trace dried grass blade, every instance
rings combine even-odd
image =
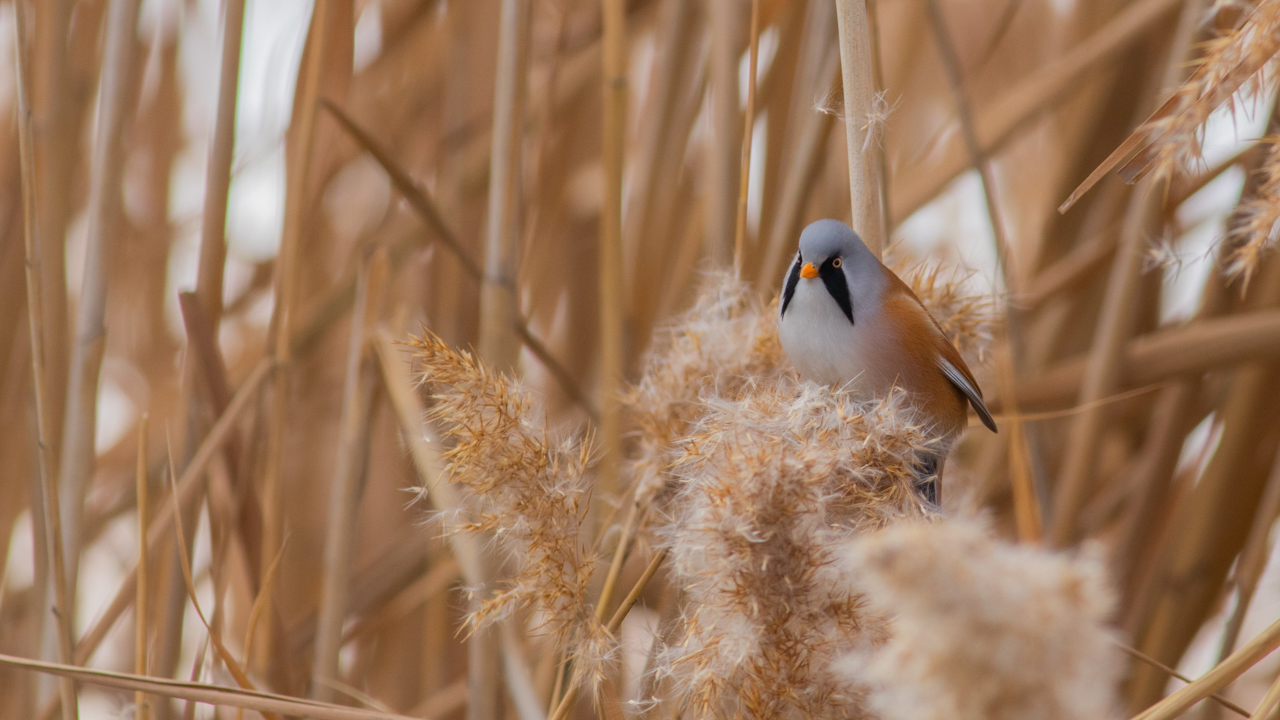
[[[189,598],[201,622],[204,626],[208,637],[227,669],[242,689],[257,690],[239,663],[222,641],[219,633],[215,632],[209,623],[199,603],[194,584],[192,571],[187,550],[181,518],[182,510],[178,503],[178,492],[172,448],[168,447],[168,459],[171,490],[170,496],[174,519],[179,560],[183,578]],[[279,716],[269,712],[263,713],[270,720],[280,720]]]
[[[44,327],[41,255],[36,224],[35,161],[28,79],[25,2],[15,2],[17,108],[22,201],[27,313],[36,419],[37,463],[43,507],[32,509],[42,516],[44,557],[38,559],[45,564],[45,577],[52,577],[55,593],[57,633],[59,656],[65,661],[75,661],[74,641],[65,580],[66,576],[62,543],[61,512],[52,451],[53,443],[50,426],[44,345]],[[58,684],[64,720],[75,720],[78,714],[74,680],[68,679]]]
[[[317,720],[422,720],[400,715],[357,709],[258,691],[224,687],[187,681],[149,677],[40,661],[0,654],[0,665],[13,667],[71,678],[85,683],[128,691],[141,691],[156,695],[219,706],[235,707],[265,713],[308,717]]]
[[[435,233],[438,239],[446,245],[461,263],[470,277],[477,281],[482,280],[483,272],[479,265],[463,247],[457,235],[448,224],[432,198],[395,160],[392,155],[338,105],[328,99],[320,99],[319,106],[329,112],[356,142],[377,161],[398,191]]]
[[[270,360],[263,359],[239,389],[226,410],[210,431],[177,482],[178,505],[185,508],[197,498],[200,486],[197,482],[246,409],[251,406],[250,402],[271,367]],[[122,583],[110,605],[81,638],[76,646],[76,663],[86,663],[108,634],[115,622],[131,604],[136,591],[137,575],[136,568]],[[153,554],[160,552],[168,543],[175,521],[171,508],[166,506],[160,510],[147,532],[148,551]]]
[[[876,256],[880,256],[885,244],[880,209],[880,189],[884,179],[878,175],[882,166],[883,142],[883,120],[876,106],[884,101],[876,95],[871,54],[871,44],[866,0],[836,0],[844,99],[853,227]]]
[[[1171,676],[1188,683],[1194,682],[1193,680],[1167,665],[1141,651],[1116,641],[1116,646],[1125,653],[1137,659],[1161,670]],[[1209,697],[1228,709],[1244,717],[1250,717],[1250,713],[1242,707],[1215,692]]]
[[[142,542],[139,546],[135,600],[135,673],[144,677],[147,673],[147,634],[149,616],[147,606],[148,576],[148,543]],[[143,538],[147,537],[148,507],[148,415],[144,413],[139,422],[136,472],[137,516],[138,537]],[[136,720],[147,720],[150,711],[146,694],[140,691],[135,694]]]
[[[1225,687],[1263,658],[1280,646],[1280,619],[1204,675],[1137,715],[1133,720],[1172,720],[1199,702]]]

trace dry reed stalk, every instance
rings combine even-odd
[[[1115,645],[1123,652],[1143,662],[1160,669],[1168,675],[1188,683],[1193,682],[1192,679],[1182,674],[1175,669],[1166,665],[1142,652],[1118,642]],[[1245,718],[1249,717],[1251,713],[1217,693],[1213,693],[1209,697],[1222,706]]]
[[[1225,625],[1217,660],[1221,662],[1234,651],[1244,619],[1256,591],[1270,554],[1269,535],[1275,521],[1280,512],[1280,454],[1277,454],[1261,501],[1258,505],[1249,533],[1232,574],[1229,588],[1234,591],[1235,603]]]
[[[1280,622],[1279,620],[1202,676],[1138,714],[1134,720],[1172,720],[1211,694],[1225,687],[1280,645]]]
[[[758,61],[759,55],[760,13],[759,0],[751,0],[749,39],[747,95],[744,115],[734,244],[733,265],[735,276],[741,279],[743,275],[743,267],[746,260],[746,232],[748,195],[751,165],[751,158],[756,107]]]
[[[667,557],[667,549],[660,549],[651,559],[645,570],[611,617],[605,629],[611,635],[616,636],[621,628],[622,623],[660,567]],[[548,715],[546,720],[564,720],[572,710],[582,685],[580,681],[584,666],[580,664],[574,667],[574,678],[569,681],[568,688]],[[597,712],[607,715],[616,711],[617,697],[610,697],[610,693],[616,694],[612,686],[612,680],[606,677],[600,684],[600,697],[597,701]]]
[[[143,676],[32,660],[0,654],[0,664],[77,680],[87,684],[166,697],[219,706],[242,708],[258,712],[310,717],[319,720],[416,720],[406,716],[358,709],[259,691],[225,687],[204,683]]]
[[[795,144],[793,162],[788,165],[775,219],[760,266],[759,285],[771,289],[781,286],[786,265],[794,240],[799,237],[805,205],[826,159],[827,149],[835,122],[834,116],[829,112],[813,111],[806,115]],[[840,83],[839,62],[833,51],[823,57],[820,67],[814,69],[819,87],[838,88]],[[817,6],[825,7],[823,0],[817,0]]]
[[[282,543],[281,473],[284,438],[290,394],[292,324],[296,301],[297,268],[304,214],[309,204],[308,188],[317,118],[317,103],[321,96],[321,82],[330,22],[336,0],[318,0],[313,9],[294,101],[295,124],[291,122],[286,193],[283,226],[275,280],[275,303],[272,320],[274,336],[272,343],[273,375],[262,485],[264,518],[263,537],[263,553],[274,555]],[[252,659],[253,665],[264,672],[270,663],[273,639],[271,622],[261,628],[258,657]],[[259,587],[266,607],[273,607],[273,587],[264,578]]]
[[[1280,703],[1280,678],[1276,678],[1268,688],[1264,696],[1253,713],[1249,716],[1250,720],[1264,720],[1269,717]]]
[[[1258,358],[1273,358],[1280,354],[1280,310],[1262,310],[1249,312],[1139,336],[1129,341],[1123,349],[1121,364],[1125,387],[1140,387],[1191,373],[1202,373],[1215,367],[1230,366]],[[1018,382],[1018,395],[1025,405],[1036,407],[1061,406],[1070,403],[1077,394],[1085,372],[1086,358],[1075,357],[1055,364],[1037,376]],[[997,396],[988,404],[994,409],[1001,406]]]
[[[215,423],[177,481],[178,505],[184,509],[195,503],[200,497],[198,481],[256,396],[257,390],[269,372],[270,362],[263,359],[243,383],[223,414]],[[130,605],[136,592],[138,578],[136,568],[122,582],[111,602],[75,645],[75,664],[87,663],[118,619]],[[168,546],[175,519],[170,507],[166,504],[151,521],[146,538],[149,556],[155,556]]]
[[[675,191],[676,175],[684,159],[685,145],[693,119],[685,107],[691,104],[686,96],[691,82],[696,83],[699,73],[696,69],[701,43],[696,33],[700,26],[699,5],[691,0],[670,0],[662,5],[654,34],[656,56],[646,92],[647,102],[638,112],[644,121],[639,123],[634,160],[630,166],[635,178],[628,197],[623,236],[626,259],[625,267],[630,269],[628,285],[632,290],[627,302],[635,325],[631,341],[632,347],[641,348],[648,342],[656,293],[652,289],[663,266],[655,260],[665,256],[665,249],[670,246],[669,235],[660,223]],[[704,93],[697,92],[699,101]]]
[[[977,171],[981,182],[988,218],[992,228],[997,266],[1006,292],[1016,296],[1021,285],[1011,264],[1011,240],[995,194],[996,190],[991,161],[982,148],[974,123],[972,107],[959,57],[938,0],[925,0],[926,10],[952,93],[964,140],[973,166]],[[1014,307],[1007,307],[1005,315],[1005,341],[997,358],[997,373],[1009,421],[1008,460],[1019,539],[1028,542],[1040,541],[1042,531],[1041,505],[1038,499],[1026,431],[1019,413],[1014,376],[1018,367],[1013,349],[1023,344],[1020,330],[1022,319]]]
[[[888,111],[884,98],[877,94],[873,72],[871,29],[868,21],[866,0],[835,0],[840,41],[840,51],[844,96],[844,120],[847,143],[853,227],[876,256],[880,256],[885,245],[885,228],[881,226],[880,193],[886,179],[881,177],[884,129]]]
[[[19,140],[27,313],[36,422],[37,466],[40,481],[39,493],[31,492],[32,498],[43,498],[43,507],[33,509],[42,520],[44,557],[37,558],[44,566],[43,578],[52,584],[54,591],[53,615],[56,631],[58,655],[65,664],[74,660],[71,602],[68,592],[64,556],[61,503],[52,452],[47,400],[43,329],[42,254],[36,215],[34,153],[27,64],[26,20],[23,1],[15,4],[17,125]],[[58,684],[64,720],[74,720],[78,715],[75,680],[65,679]],[[42,595],[39,613],[43,618],[48,597]],[[44,628],[43,619],[36,627]]]
[[[392,182],[415,210],[454,254],[470,277],[477,281],[483,281],[483,272],[463,247],[457,235],[449,226],[432,198],[395,161],[390,153],[384,149],[337,105],[327,100],[321,100],[320,105],[331,113],[339,123],[380,165],[387,173]],[[523,345],[538,359],[557,381],[568,396],[577,403],[593,418],[599,413],[587,398],[572,375],[541,341],[530,332],[526,321],[517,316],[514,321],[514,332]],[[353,276],[350,293],[343,289],[332,294],[330,298],[317,304],[321,308],[299,334],[303,338],[311,338],[336,317],[354,295],[355,280]],[[300,340],[295,339],[294,346],[297,353]]]
[[[737,0],[713,0],[708,3],[711,36],[710,43],[711,124],[713,128],[707,149],[706,193],[708,197],[706,248],[712,267],[728,267],[732,261],[734,219],[736,215],[736,191],[738,186],[740,139],[738,63],[742,37],[742,27]]]
[[[221,45],[216,116],[206,171],[205,194],[202,214],[199,268],[197,276],[197,293],[214,329],[218,327],[223,307],[223,282],[226,253],[225,241],[227,206],[235,144],[235,122],[238,99],[245,0],[229,0],[223,4]]]
[[[207,641],[213,645],[218,656],[241,689],[257,690],[245,672],[240,662],[236,660],[223,641],[220,634],[212,628],[198,600],[183,527],[181,517],[183,513],[178,504],[178,495],[172,447],[168,450],[168,466],[171,489],[170,498],[175,524],[175,536],[177,543],[177,556],[187,595],[206,632]],[[263,711],[266,720],[280,720],[279,716],[274,713]],[[197,662],[192,674],[193,680],[199,676],[199,669],[201,661]],[[200,652],[197,657],[203,658],[204,653]]]
[[[1100,64],[1113,59],[1142,39],[1144,34],[1179,6],[1178,0],[1142,0],[1125,6],[1103,27],[1073,47],[1061,57],[1020,81],[1011,89],[978,111],[975,118],[976,129],[985,153],[991,156],[1032,121],[1090,79],[1090,72],[1096,70]],[[949,143],[934,167],[925,172],[904,174],[904,188],[893,195],[892,218],[901,221],[934,197],[969,166],[966,150],[961,146],[962,140],[958,137],[955,142]]]
[[[376,609],[373,614],[365,615],[344,630],[342,640],[344,646],[385,628],[392,627],[398,622],[427,603],[435,599],[458,578],[460,566],[454,558],[448,558],[439,560],[431,566],[430,570]]]
[[[1118,232],[1104,232],[1099,234],[1090,242],[1080,245],[1068,254],[1040,272],[1028,284],[1028,288],[1013,300],[1028,312],[1035,311],[1051,299],[1073,288],[1093,275],[1101,264],[1110,258],[1115,251]]]
[[[21,62],[30,64],[26,71],[28,113],[32,113],[31,152],[35,223],[45,241],[39,242],[43,325],[40,329],[44,346],[46,421],[52,432],[44,437],[53,457],[52,477],[58,478],[68,379],[70,324],[65,250],[68,228],[76,214],[75,199],[66,192],[77,176],[76,151],[88,121],[92,98],[78,98],[74,92],[76,40],[99,35],[106,3],[95,12],[86,13],[86,36],[77,36],[70,0],[55,0],[45,3],[33,3],[35,43],[28,42]],[[98,43],[92,43],[95,55]]]
[[[1188,496],[1186,505],[1174,516],[1181,528],[1171,546],[1159,595],[1151,607],[1150,622],[1142,636],[1144,649],[1156,657],[1168,657],[1183,650],[1208,614],[1232,563],[1246,539],[1250,519],[1264,491],[1267,473],[1253,469],[1255,455],[1276,453],[1274,437],[1268,436],[1270,413],[1265,399],[1273,386],[1274,364],[1256,361],[1237,369],[1218,409],[1223,432],[1206,467]],[[1252,300],[1260,307],[1280,307],[1280,264],[1269,265]],[[1156,697],[1150,676],[1134,680],[1132,697]],[[1237,518],[1241,520],[1223,522],[1223,518]]]
[[[315,699],[332,703],[336,699],[331,682],[340,680],[340,653],[342,649],[343,628],[349,604],[351,564],[358,538],[357,525],[364,476],[368,460],[368,436],[373,402],[374,384],[367,351],[366,324],[377,319],[370,316],[370,283],[378,281],[373,276],[373,259],[364,253],[361,260],[347,352],[337,457],[329,495],[328,519],[324,550],[324,562],[312,679],[312,694]]]
[[[622,431],[620,415],[619,388],[623,378],[624,322],[628,312],[625,306],[622,236],[623,189],[627,112],[627,54],[626,15],[623,0],[602,0],[603,38],[602,74],[603,82],[603,138],[604,194],[600,222],[598,285],[599,299],[599,372],[596,404],[600,413],[600,456],[597,468],[596,486],[603,501],[612,502],[620,492],[619,468],[622,461]]]
[[[758,107],[754,114],[758,120],[763,117],[768,119],[761,135],[762,164],[756,172],[759,180],[759,217],[755,233],[754,250],[746,255],[743,277],[749,279],[760,277],[761,265],[767,251],[766,240],[772,236],[780,188],[785,174],[775,170],[784,165],[784,158],[793,149],[789,139],[796,133],[813,110],[811,101],[814,88],[809,85],[811,77],[816,72],[809,67],[816,58],[834,52],[834,29],[830,24],[821,28],[815,27],[813,16],[819,8],[834,12],[833,4],[803,0],[785,4],[773,14],[772,25],[778,41],[762,81],[758,83]]]
[[[378,334],[377,347],[383,378],[401,426],[403,435],[409,445],[414,464],[423,481],[422,492],[433,504],[441,516],[464,525],[473,526],[486,520],[469,520],[469,510],[448,481],[449,470],[444,467],[444,461],[431,446],[422,421],[425,413],[420,400],[415,393],[401,354],[397,351],[389,334],[381,329]],[[472,589],[490,586],[494,575],[478,546],[476,533],[446,532],[446,538],[459,564],[465,581]],[[527,671],[508,641],[502,644],[503,661],[506,671],[503,676],[513,697],[528,698]],[[528,703],[524,702],[518,706],[528,709]],[[509,617],[500,621],[508,625]]]
[[[486,359],[505,372],[513,371],[518,360],[519,342],[512,328],[520,315],[516,281],[520,233],[521,193],[519,182],[521,174],[530,26],[528,0],[503,0],[500,13],[492,138],[486,223],[485,263],[481,292],[481,316],[479,349]],[[472,696],[468,713],[478,712],[474,704],[486,702],[483,698]]]
[[[135,675],[147,676],[147,656],[148,608],[147,604],[148,580],[148,552],[147,543],[139,543],[134,610],[135,622]],[[138,435],[136,481],[136,504],[138,537],[145,538],[148,525],[148,416],[144,413],[139,422]],[[147,720],[150,716],[147,696],[142,690],[135,693],[135,717],[139,720]]]
[[[765,191],[760,226],[760,250],[756,265],[759,288],[781,287],[783,268],[794,238],[799,237],[805,205],[826,159],[826,146],[836,122],[835,115],[815,108],[810,100],[820,91],[834,97],[840,90],[840,62],[837,55],[837,38],[832,26],[837,6],[820,0],[808,4],[804,27],[799,45],[803,45],[795,74],[795,85],[786,100],[791,102],[786,124],[778,123],[794,139],[787,143],[788,161],[783,168],[781,150],[765,159]],[[768,111],[771,119],[777,111],[786,110],[781,97],[776,97]],[[769,124],[769,149],[781,142],[782,137],[773,138],[774,119]]]
[[[1105,623],[1113,605],[1102,564],[1096,556],[1072,557],[1052,554],[1027,545],[1009,545],[994,539],[984,527],[972,520],[946,520],[931,524],[917,523],[900,524],[854,542],[847,565],[850,579],[866,600],[867,611],[890,615],[886,645],[855,654],[846,670],[858,681],[871,684],[869,705],[883,717],[895,716],[916,720],[942,718],[998,720],[1002,718],[1096,718],[1116,715],[1121,663]]]
[[[108,276],[124,226],[119,222],[124,158],[122,132],[126,121],[133,68],[134,41],[140,6],[139,0],[119,0],[109,5],[101,81],[96,118],[87,214],[88,226],[85,263],[75,326],[75,338],[71,352],[58,481],[61,507],[69,605],[62,612],[73,613],[76,588],[83,500],[93,472],[99,374],[105,349]]]
[[[407,714],[415,718],[427,717],[444,718],[457,711],[465,708],[467,696],[465,681],[459,681],[424,699]]]

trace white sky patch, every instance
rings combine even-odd
[[[368,67],[381,53],[383,36],[382,9],[382,4],[380,0],[374,0],[367,4],[361,12],[354,29],[353,46],[353,72],[358,73]]]
[[[959,177],[938,196],[900,223],[894,233],[893,242],[899,242],[916,259],[929,257],[976,270],[965,282],[974,293],[987,294],[1004,286],[999,278],[993,230],[987,213],[981,180],[977,172],[971,169]]]
[[[779,35],[776,27],[770,26],[761,32],[758,42],[757,68],[757,85],[766,72],[775,57],[779,42]],[[745,109],[747,101],[747,92],[749,80],[750,50],[749,45],[740,58],[738,71],[740,108]],[[743,21],[749,24],[751,18],[747,12]]]
[[[1262,96],[1236,96],[1233,103],[1227,103],[1220,107],[1210,116],[1203,129],[1202,153],[1207,167],[1211,167],[1228,159],[1263,136],[1266,128],[1268,110],[1272,105],[1272,93],[1268,92]]]
[[[138,413],[133,401],[130,397],[109,373],[103,372],[99,383],[97,403],[97,414],[95,428],[95,452],[100,453],[113,447],[125,434],[131,426]]]
[[[1163,288],[1161,297],[1160,324],[1173,324],[1191,319],[1200,303],[1205,285],[1215,266],[1217,245],[1225,235],[1227,221],[1243,187],[1245,173],[1238,167],[1234,167],[1220,175],[1181,205],[1177,213],[1177,220],[1185,229],[1174,250],[1176,261],[1164,269]]]
[[[766,146],[769,118],[767,112],[762,112],[757,117],[753,126],[750,153],[750,163],[748,183],[747,225],[750,232],[758,234],[762,210],[764,182],[766,170]]]
[[[7,557],[5,563],[2,587],[7,591],[16,591],[32,586],[35,578],[33,524],[30,510],[24,510],[15,520],[10,539]],[[0,593],[2,599],[5,593]]]

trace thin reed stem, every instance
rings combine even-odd
[[[313,8],[305,55],[305,63],[299,74],[295,102],[297,108],[295,141],[290,144],[288,183],[286,190],[284,223],[276,269],[272,351],[273,373],[262,489],[264,520],[262,548],[264,555],[277,553],[282,537],[281,477],[284,439],[289,409],[292,357],[291,339],[297,292],[298,261],[309,197],[308,192],[323,65],[335,0],[317,0]],[[258,657],[253,659],[254,665],[263,671],[270,665],[273,642],[272,624],[268,622],[261,629]],[[263,578],[258,592],[266,595],[265,606],[273,607],[273,587]]]
[[[201,239],[196,291],[215,333],[220,321],[223,302],[223,281],[226,252],[225,240],[227,208],[236,135],[235,128],[245,8],[245,0],[227,0],[223,4],[223,25],[216,116],[206,171],[205,193],[201,222]]]
[[[879,258],[885,245],[884,229],[881,222],[880,197],[884,129],[884,99],[877,95],[873,74],[872,47],[866,0],[834,0],[836,4],[844,95],[845,125],[848,154],[852,217],[852,226],[875,255]]]
[[[54,604],[51,609],[56,629],[58,653],[64,663],[71,664],[74,659],[71,603],[68,596],[58,484],[53,476],[44,351],[44,326],[40,238],[36,222],[35,171],[27,61],[25,1],[15,2],[17,110],[22,197],[28,332],[31,349],[32,379],[36,418],[37,462],[43,507],[37,509],[43,519],[45,557],[41,558],[54,590]],[[74,720],[79,716],[74,679],[64,678],[59,684],[63,720]]]
[[[641,576],[634,585],[610,619],[607,628],[612,635],[617,633],[626,617],[634,606],[642,592],[666,558],[667,550],[664,548],[655,554]],[[581,684],[575,680],[569,684],[568,689],[553,712],[548,716],[548,720],[565,720],[572,709],[573,705],[577,698]]]
[[[520,261],[519,254],[522,158],[529,44],[529,0],[502,0],[500,13],[490,164],[484,271],[480,302],[480,352],[494,366],[504,372],[514,371],[520,346],[512,325],[520,315],[516,279]],[[473,704],[481,699],[472,696]]]
[[[109,4],[90,175],[86,253],[72,347],[59,470],[64,558],[69,605],[62,612],[74,613],[83,500],[94,470],[98,385],[106,338],[106,309],[109,273],[120,237],[121,186],[124,169],[123,132],[126,123],[134,63],[135,38],[140,0],[118,0]]]
[[[348,343],[337,456],[330,488],[327,529],[325,538],[323,575],[312,678],[312,692],[315,699],[330,702],[337,701],[331,681],[340,681],[340,653],[350,591],[351,565],[359,538],[357,521],[364,474],[368,459],[368,437],[374,386],[373,377],[368,367],[366,323],[373,319],[368,317],[371,273],[371,258],[364,254],[360,262],[356,297]]]
[[[622,459],[622,432],[619,391],[623,370],[623,327],[625,314],[622,260],[622,203],[625,139],[627,112],[627,67],[626,10],[623,0],[601,0],[604,33],[602,62],[604,131],[602,151],[605,176],[605,189],[601,216],[598,284],[600,300],[600,362],[597,405],[601,416],[600,434],[601,456],[597,466],[599,496],[608,499],[616,497],[620,490],[619,469]]]
[[[746,249],[746,228],[753,134],[757,88],[757,77],[759,52],[760,14],[759,0],[751,0],[751,16],[749,35],[747,101],[744,114],[738,197],[735,231],[734,256],[734,271],[736,277],[742,278]]]
[[[135,620],[135,673],[140,676],[148,675],[147,657],[148,615],[147,595],[148,591],[148,552],[147,543],[139,542],[134,612]],[[147,538],[148,516],[148,415],[144,413],[139,421],[135,486],[137,498],[136,503],[138,538]],[[138,690],[135,694],[135,717],[139,720],[148,720],[151,713],[146,693]]]

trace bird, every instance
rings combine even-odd
[[[925,423],[927,434],[937,441],[937,451],[922,459],[917,490],[933,506],[939,505],[938,482],[947,451],[968,425],[968,405],[972,407],[988,430],[999,432],[976,381],[960,354],[909,286],[873,254],[854,230],[840,220],[826,219],[811,223],[801,232],[797,254],[787,273],[779,302],[778,334],[782,348],[796,370],[805,379],[851,392],[859,399],[884,398],[897,387],[907,392],[908,401]]]

